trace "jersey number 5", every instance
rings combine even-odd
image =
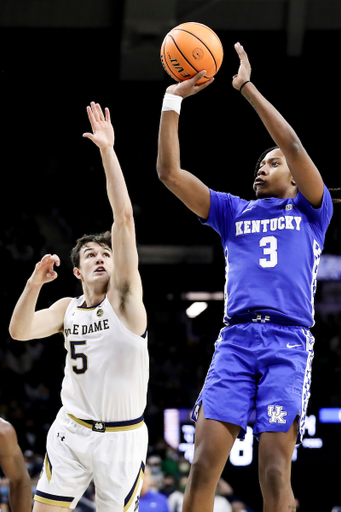
[[[73,360],[81,359],[81,366],[76,365],[72,366],[73,371],[77,374],[82,374],[86,372],[88,368],[88,359],[86,355],[84,353],[80,352],[76,352],[76,348],[79,346],[86,345],[87,342],[85,340],[79,341],[71,341],[70,339],[71,357]]]
[[[267,257],[263,258],[259,258],[259,264],[264,268],[270,268],[276,266],[278,261],[277,254],[277,241],[276,237],[272,236],[262,237],[259,242],[259,246],[263,248],[263,255]]]

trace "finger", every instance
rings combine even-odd
[[[196,86],[197,92],[198,92],[204,89],[210,85],[214,81],[214,77],[212,77],[212,78],[205,82]]]
[[[51,254],[45,254],[42,258],[40,262],[44,262],[45,261],[51,257]]]
[[[193,77],[187,81],[194,83],[192,84],[196,84],[204,75],[205,77],[206,71],[207,70],[202,70]]]
[[[57,272],[53,271],[49,272],[46,275],[46,277],[50,279],[51,280],[55,279],[55,277],[56,279],[58,275]]]
[[[100,119],[99,113],[95,102],[91,102],[91,108],[93,116],[96,121],[99,121]]]
[[[54,262],[58,267],[60,264],[60,258],[55,254],[53,254],[51,258],[52,258]]]
[[[95,131],[95,124],[96,120],[94,115],[93,112],[92,108],[89,106],[86,108],[88,117],[93,131]]]
[[[94,135],[92,133],[86,132],[88,133],[84,133],[82,136],[82,137],[90,139],[92,141],[94,141]]]
[[[102,109],[100,105],[100,104],[97,103],[96,105],[96,109],[100,120],[103,121],[105,120],[104,117]]]
[[[107,122],[111,123],[111,119],[110,112],[108,108],[105,108],[105,117]]]
[[[248,57],[246,52],[243,47],[240,43],[236,43],[235,48],[241,60],[248,60]]]

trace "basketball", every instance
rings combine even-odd
[[[161,62],[166,72],[174,79],[179,82],[189,79],[202,70],[206,70],[206,74],[197,82],[200,84],[205,82],[217,74],[223,59],[223,48],[220,40],[214,31],[207,26],[196,22],[188,22],[179,25],[172,29],[164,38],[161,48]]]

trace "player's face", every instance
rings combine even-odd
[[[253,187],[256,194],[257,198],[274,197],[282,199],[295,196],[297,192],[297,188],[287,164],[286,160],[280,149],[274,149],[267,154],[261,163],[254,182]]]
[[[109,281],[113,271],[113,263],[112,252],[109,247],[100,245],[95,243],[88,243],[81,248],[80,253],[80,259],[79,268],[75,269],[82,281],[88,284],[92,284],[101,283],[105,284]]]

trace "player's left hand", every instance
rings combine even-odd
[[[87,112],[93,133],[84,133],[82,137],[88,138],[94,142],[100,149],[105,149],[109,147],[113,147],[114,143],[114,132],[113,127],[111,123],[109,109],[105,107],[105,116],[99,104],[94,102],[91,102],[90,106],[87,107]]]
[[[233,76],[232,84],[235,89],[239,90],[242,85],[246,82],[250,80],[251,74],[251,66],[246,52],[243,47],[240,43],[236,43],[234,47],[240,59],[240,64],[239,69],[237,74]]]

